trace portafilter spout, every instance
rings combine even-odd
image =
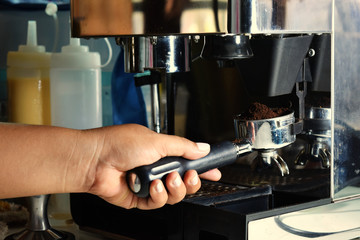
[[[255,167],[253,168],[268,168],[272,166],[273,165],[275,165],[279,171],[281,176],[289,175],[290,172],[287,164],[283,159],[278,153],[277,150],[266,150],[264,151],[259,151],[258,154],[259,154],[256,159],[258,159],[258,160],[254,162],[253,166]]]

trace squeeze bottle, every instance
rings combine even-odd
[[[9,51],[7,57],[7,79],[8,91],[9,113],[9,121],[27,124],[47,125],[51,125],[50,114],[49,79],[50,53],[45,52],[45,47],[37,44],[37,38],[36,21],[28,21],[27,44],[19,46],[18,51]]]
[[[62,47],[61,52],[52,54],[51,60],[50,77],[51,115],[52,125],[77,129],[85,129],[102,127],[102,112],[101,89],[101,66],[99,53],[95,52],[89,52],[88,46],[80,45],[80,39],[76,38],[70,38],[70,44]]]

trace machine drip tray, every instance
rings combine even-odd
[[[330,196],[330,169],[290,169],[290,174],[284,177],[280,176],[277,172],[272,169],[264,170],[261,172],[252,171],[249,166],[238,164],[234,164],[232,165],[223,167],[221,170],[223,176],[221,180],[223,183],[246,186],[252,188],[266,186],[271,186],[274,197],[274,207],[282,207],[331,197]]]
[[[132,239],[176,239],[180,240],[187,239],[218,239],[213,237],[217,234],[221,238],[226,231],[230,231],[230,227],[243,236],[246,225],[246,214],[264,211],[271,209],[272,195],[272,191],[270,186],[255,187],[246,187],[214,182],[202,181],[202,189],[193,195],[189,195],[185,200],[175,205],[167,205],[160,209],[146,211],[135,209],[128,210],[114,206],[93,195],[87,194],[71,194],[71,208],[73,217],[75,221],[81,228],[96,231],[106,232],[123,236]]]
[[[246,187],[238,185],[225,184],[220,182],[212,182],[203,180],[201,189],[196,193],[192,195],[188,195],[183,202],[196,204],[206,206],[218,207],[224,205],[236,203],[239,201],[244,201],[247,199],[252,199],[271,195],[272,191],[269,186],[255,187]],[[269,207],[268,203],[261,207],[263,209],[268,209]],[[258,211],[261,206],[257,206],[257,209],[253,211]]]

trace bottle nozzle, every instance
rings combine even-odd
[[[80,46],[80,39],[78,38],[70,38],[70,45],[73,46]]]
[[[78,52],[87,52],[89,51],[88,46],[81,45],[80,40],[80,38],[74,38],[70,37],[69,45],[65,46],[62,47],[62,52],[73,52],[71,53]]]
[[[37,45],[37,28],[36,21],[35,21],[31,20],[33,21],[28,21],[28,25],[27,40],[26,45],[20,45],[19,47],[19,51],[26,52],[45,52],[45,47],[43,46]]]
[[[27,40],[27,45],[30,46],[37,46],[37,36],[36,21],[28,21],[28,25]]]

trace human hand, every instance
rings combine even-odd
[[[142,165],[148,165],[166,156],[181,156],[185,158],[193,160],[206,156],[210,150],[209,144],[200,143],[196,144],[184,138],[156,133],[143,126],[132,124],[125,125],[88,130],[87,133],[91,134],[95,132],[101,137],[92,163],[89,168],[87,179],[89,180],[88,192],[99,196],[111,203],[126,208],[152,209],[161,207],[166,204],[174,204],[182,200],[186,194],[192,194],[199,190],[201,183],[195,170],[190,170],[185,173],[183,180],[177,172],[173,172],[167,175],[166,182],[166,189],[161,180],[157,179],[152,182],[150,188],[150,198],[140,198],[133,194],[126,184],[126,171]],[[216,168],[200,175],[203,178],[215,181],[220,180],[221,174]]]

